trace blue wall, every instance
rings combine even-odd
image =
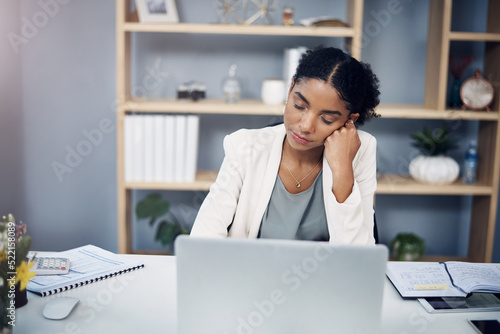
[[[60,250],[89,243],[117,251],[115,91],[115,0],[76,0],[47,9],[41,3],[57,3],[49,1],[8,1],[0,13],[0,31],[4,37],[11,32],[21,35],[23,31],[31,34],[16,52],[7,39],[0,40],[2,100],[0,146],[2,159],[0,174],[0,213],[13,212],[26,223],[35,241],[35,248],[42,250]],[[205,81],[209,97],[220,97],[220,84],[231,62],[238,64],[238,74],[244,85],[243,96],[257,99],[263,78],[281,76],[281,61],[284,48],[301,45],[312,47],[321,44],[341,46],[343,41],[319,38],[144,34],[133,34],[134,83],[138,85],[147,73],[147,68],[159,59],[162,72],[167,72],[166,83],[157,91],[147,94],[173,96],[177,84],[190,80]],[[426,49],[428,1],[401,0],[398,13],[385,17],[381,16],[388,5],[387,1],[378,0],[365,2],[363,60],[372,64],[381,81],[382,99],[386,102],[423,103]],[[467,247],[468,223],[470,212],[470,198],[447,196],[397,196],[381,195],[376,198],[377,212],[382,242],[388,242],[399,231],[414,231],[426,239],[429,253],[465,255]],[[413,152],[409,142],[409,133],[424,126],[439,127],[443,122],[391,120],[380,119],[367,124],[364,129],[374,134],[379,142],[378,162],[380,171],[387,172],[404,170]],[[274,117],[229,116],[210,115],[202,117],[199,169],[217,169],[222,159],[222,139],[225,134],[241,127],[259,127],[276,121]],[[176,2],[181,20],[193,22],[216,22],[217,16],[211,1],[185,0]],[[464,0],[456,1],[453,25],[458,29],[484,29],[485,0],[470,10]],[[165,192],[164,196],[175,204],[173,210],[189,223],[193,220],[204,193],[192,192]],[[313,16],[318,13],[331,13],[341,19],[345,18],[345,1],[323,1],[314,7],[297,0],[287,2],[295,6],[296,19]],[[64,163],[91,131],[100,131],[103,135],[92,147],[88,155],[73,161],[71,172],[57,173],[53,167]],[[451,153],[459,162],[467,140],[475,136],[477,124],[473,121],[455,124],[462,149]],[[159,247],[151,242],[153,231],[140,222],[136,223],[136,247]],[[452,49],[459,53],[476,54],[480,65],[482,45],[452,45]],[[136,201],[149,192],[135,191],[134,196]],[[494,261],[500,261],[500,247],[496,246]],[[33,31],[28,26],[39,20]]]

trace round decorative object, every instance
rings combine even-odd
[[[447,156],[439,155],[441,156],[427,156],[419,155],[410,162],[409,169],[410,175],[416,180],[423,183],[434,184],[439,184],[439,185],[452,183],[456,180],[459,174],[459,165],[455,160]]]
[[[464,106],[463,109],[467,108],[473,110],[485,110],[490,111],[489,107],[493,100],[494,96],[494,91],[493,87],[490,82],[482,77],[479,70],[475,70],[475,76],[467,79],[463,82],[460,91],[460,97],[462,102]]]
[[[261,95],[262,101],[266,104],[282,104],[284,101],[284,81],[281,79],[264,79],[261,90]]]

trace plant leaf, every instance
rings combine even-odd
[[[137,204],[136,209],[136,215],[138,219],[153,218],[160,217],[165,214],[169,211],[170,206],[169,202],[162,199],[160,194],[151,194]]]
[[[417,131],[411,134],[411,138],[413,139],[412,146],[418,148],[422,154],[429,156],[445,155],[448,151],[457,148],[458,146],[455,139],[451,138],[449,135],[449,129],[445,124],[443,126],[432,131],[425,127],[422,132]]]
[[[155,239],[156,241],[160,241],[163,246],[165,246],[173,243],[175,239],[178,235],[182,233],[181,229],[179,225],[174,223],[165,221],[161,221],[157,229]]]

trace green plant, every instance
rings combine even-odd
[[[399,233],[396,237],[391,240],[390,247],[391,252],[395,259],[399,261],[414,261],[418,260],[423,256],[425,249],[425,243],[423,239],[416,235],[412,233]]]
[[[2,216],[0,220],[0,309],[0,313],[2,321],[0,325],[0,331],[6,327],[8,328],[13,326],[15,322],[15,315],[13,318],[13,309],[23,305],[13,296],[20,291],[25,291],[27,285],[30,279],[35,276],[34,272],[28,270],[33,266],[33,262],[28,262],[26,259],[32,244],[32,240],[30,236],[26,234],[27,229],[25,224],[21,222],[17,223],[13,215],[9,214],[6,216]]]
[[[413,139],[412,146],[418,148],[423,155],[428,156],[432,156],[445,155],[450,150],[457,148],[457,144],[455,139],[451,138],[449,134],[448,126],[444,125],[432,132],[426,127],[421,131],[416,131],[412,133],[411,138]]]
[[[156,229],[155,240],[159,242],[164,246],[172,244],[177,236],[181,234],[189,234],[189,230],[183,227],[173,213],[169,211],[170,209],[170,202],[163,200],[160,194],[151,194],[138,203],[135,209],[136,215],[138,220],[145,219],[149,219],[149,226],[157,225]],[[162,217],[165,216],[165,218],[157,222],[158,218]]]

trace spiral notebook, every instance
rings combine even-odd
[[[68,274],[62,275],[37,276],[31,279],[27,286],[27,290],[42,296],[46,296],[75,288],[142,268],[145,266],[141,261],[132,260],[127,257],[110,252],[93,245],[88,245],[62,252],[50,254],[70,259],[70,269]]]

